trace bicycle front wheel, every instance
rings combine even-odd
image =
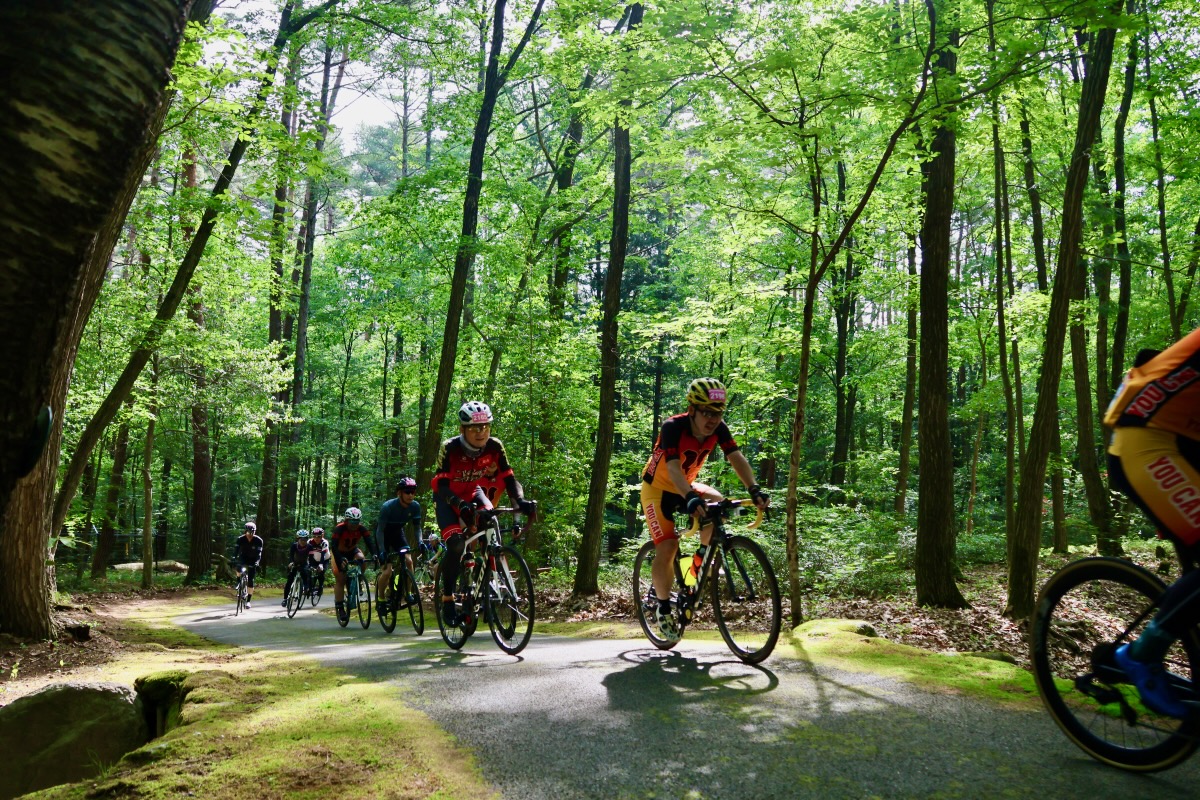
[[[247,589],[247,582],[244,576],[238,580],[236,591],[237,592],[236,603],[235,616],[240,615],[245,609],[248,594]]]
[[[405,566],[400,573],[399,584],[393,595],[393,604],[403,604],[407,607],[409,618],[415,634],[419,636],[424,633],[424,614],[419,586],[413,574]]]
[[[512,547],[504,546],[495,558],[495,567],[486,569],[484,575],[484,587],[487,619],[494,641],[505,653],[518,654],[528,643],[532,633],[534,621],[534,599],[533,584],[530,570],[522,555]]]
[[[293,580],[290,586],[286,600],[286,607],[288,619],[294,617],[303,601],[305,580],[303,575],[298,573],[294,575]]]
[[[1154,574],[1129,562],[1112,558],[1088,558],[1068,564],[1049,579],[1039,597],[1030,634],[1034,676],[1045,707],[1068,738],[1090,755],[1105,764],[1146,773],[1170,768],[1187,758],[1197,747],[1198,722],[1186,722],[1151,712],[1140,703],[1137,692],[1111,660],[1116,647],[1136,639],[1157,610],[1165,585]],[[1167,669],[1176,675],[1194,680],[1199,649],[1194,631],[1171,647],[1166,660]]]
[[[443,639],[450,648],[456,650],[461,649],[471,634],[466,629],[463,618],[468,609],[460,602],[461,598],[452,590],[448,590],[443,584],[444,580],[442,575],[435,582],[434,602],[437,621]],[[455,595],[454,609],[458,617],[456,625],[450,625],[444,616],[442,596]]]
[[[358,576],[358,595],[357,612],[361,627],[367,629],[371,625],[372,612],[370,584],[365,575]]]
[[[777,643],[782,623],[782,601],[775,574],[766,554],[757,543],[746,537],[734,536],[714,560],[712,576],[712,599],[717,626],[728,647],[742,662],[758,664],[768,657]]]
[[[325,576],[324,571],[314,573],[312,580],[312,590],[310,596],[310,601],[312,608],[317,606],[323,594],[323,588]]]
[[[633,594],[633,606],[640,625],[647,639],[658,649],[667,650],[672,649],[679,641],[661,637],[655,617],[657,601],[654,597],[652,570],[655,555],[655,547],[652,541],[647,541],[639,550],[635,559],[632,590]]]
[[[396,607],[399,603],[399,597],[398,582],[399,570],[394,568],[388,582],[388,587],[381,596],[377,597],[376,607],[381,627],[388,633],[393,632],[397,619],[397,611]]]

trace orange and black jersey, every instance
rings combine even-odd
[[[1106,413],[1104,423],[1112,427],[1140,427],[1157,428],[1195,440],[1200,440],[1200,415],[1196,414],[1200,406],[1200,327],[1161,353],[1140,366],[1133,367],[1125,377]]]
[[[461,435],[443,441],[437,471],[432,480],[431,486],[436,498],[456,508],[457,504],[452,498],[462,502],[472,501],[477,487],[483,488],[489,499],[494,501],[503,487],[515,498],[521,497],[513,471],[508,462],[504,446],[498,438],[490,437],[483,447],[473,455],[464,444]]]
[[[739,449],[727,425],[722,420],[712,435],[701,441],[693,435],[688,415],[684,413],[669,418],[663,424],[656,444],[643,472],[643,480],[666,492],[677,493],[677,489],[669,476],[665,462],[675,459],[681,460],[681,468],[689,484],[694,482],[714,446],[719,445],[724,453],[728,454]]]

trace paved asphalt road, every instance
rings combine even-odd
[[[1139,800],[1143,798],[1195,798],[1200,790],[1200,755],[1172,771],[1143,777],[1103,766],[1074,748],[1044,712],[1016,712],[953,696],[931,694],[882,677],[844,672],[790,658],[791,648],[784,645],[759,669],[741,664],[719,643],[682,641],[674,651],[659,652],[643,641],[578,639],[536,635],[520,657],[503,655],[483,627],[458,654],[446,648],[430,615],[424,636],[415,637],[403,618],[390,636],[378,626],[339,628],[332,616],[306,608],[290,621],[277,605],[255,603],[250,612],[235,618],[231,608],[212,609],[180,619],[186,627],[213,640],[240,645],[301,652],[354,675],[394,683],[410,702],[475,752],[484,774],[503,798],[514,800],[656,798],[757,800],[803,798],[1069,798]]]

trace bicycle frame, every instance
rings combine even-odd
[[[684,625],[691,621],[694,612],[709,585],[708,581],[713,572],[712,567],[719,548],[726,566],[726,574],[732,591],[734,585],[728,570],[731,563],[739,570],[744,583],[749,583],[744,567],[738,559],[729,557],[729,543],[735,534],[728,531],[724,523],[725,518],[731,510],[747,506],[755,508],[757,518],[746,527],[753,530],[761,524],[764,513],[750,499],[736,500],[724,499],[720,501],[706,503],[707,512],[703,524],[693,519],[693,524],[685,534],[700,533],[704,525],[711,522],[714,526],[695,584],[687,584],[681,566],[681,556],[678,552],[672,564],[676,585],[684,587],[684,592],[678,597],[682,612]],[[749,599],[756,599],[753,594]]]

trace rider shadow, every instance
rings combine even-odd
[[[693,705],[710,707],[715,697],[720,705],[768,693],[779,686],[779,680],[775,673],[760,665],[751,665],[732,659],[705,661],[673,651],[638,649],[620,653],[621,660],[634,665],[626,669],[611,672],[601,681],[607,691],[610,705],[615,710],[633,711],[654,716],[665,713],[675,718],[681,708]]]

